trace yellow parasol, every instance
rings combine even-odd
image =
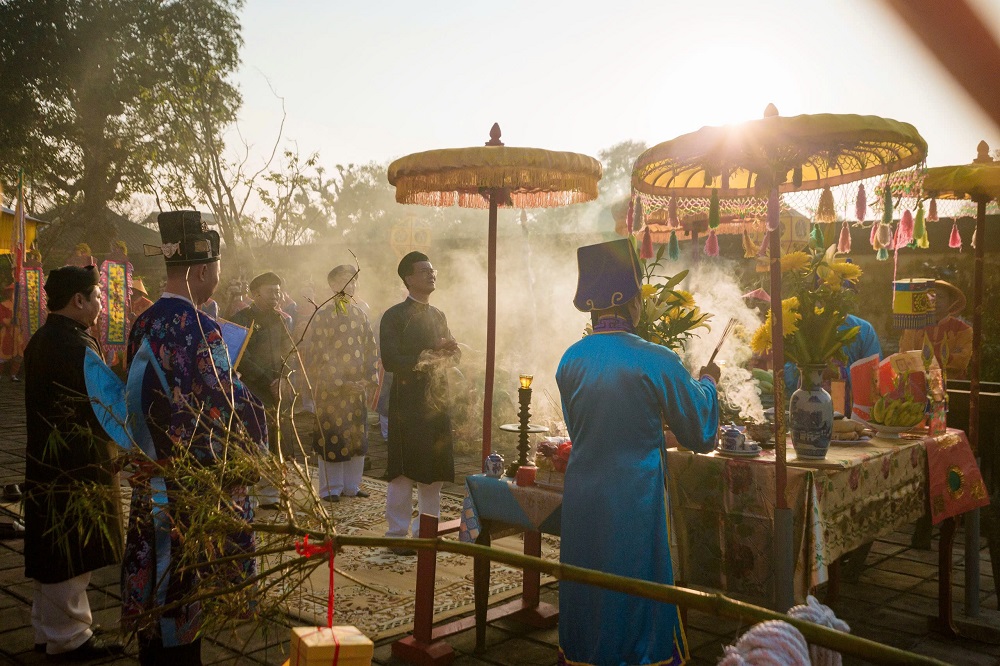
[[[596,159],[582,154],[521,147],[507,147],[500,141],[501,131],[496,122],[490,130],[490,141],[481,147],[433,150],[409,155],[392,162],[388,170],[388,180],[396,189],[396,201],[400,203],[439,206],[457,205],[472,208],[489,208],[488,255],[488,296],[487,341],[482,453],[484,460],[491,450],[491,430],[495,351],[497,211],[499,207],[534,208],[559,206],[590,201],[597,197],[597,184],[602,176],[602,166]]]
[[[641,154],[633,167],[632,186],[642,197],[716,197],[721,198],[767,196],[767,227],[769,231],[771,303],[781,303],[781,287],[779,219],[781,193],[830,187],[888,173],[921,163],[926,155],[927,144],[912,125],[875,116],[821,114],[780,117],[774,105],[768,105],[763,118],[738,125],[704,128],[657,145]],[[775,554],[777,567],[775,600],[781,610],[793,604],[792,517],[785,493],[787,482],[783,378],[784,357],[781,308],[772,310],[772,363],[774,370],[776,469]]]
[[[966,199],[977,203],[977,211],[974,244],[973,310],[972,317],[973,334],[970,382],[968,438],[972,449],[978,453],[981,358],[982,338],[983,292],[986,206],[990,201],[1000,199],[1000,164],[990,157],[988,145],[983,141],[977,146],[977,158],[969,165],[928,168],[921,187],[930,198],[943,199]],[[978,511],[970,513],[971,524],[967,524],[966,549],[970,555],[966,557],[966,585],[965,604],[966,614],[972,617],[979,615],[979,546]]]

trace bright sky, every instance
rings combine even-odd
[[[980,139],[1000,149],[1000,133],[898,20],[877,0],[718,0],[714,2],[509,0],[505,2],[413,0],[247,0],[243,15],[243,66],[238,79],[246,97],[240,127],[260,154],[268,152],[280,121],[281,105],[268,86],[284,98],[288,116],[285,133],[305,153],[319,151],[322,164],[389,160],[415,151],[483,144],[494,121],[500,122],[506,144],[591,153],[626,139],[642,140],[652,145],[705,126],[759,118],[769,101],[783,114],[850,113],[878,115],[912,123],[929,143],[929,166],[971,162]],[[1000,35],[1000,2],[974,0],[987,23]]]

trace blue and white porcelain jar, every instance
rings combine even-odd
[[[822,375],[826,365],[799,366],[800,386],[791,396],[789,406],[789,429],[793,447],[798,457],[806,459],[824,459],[828,450],[832,435],[834,415],[832,396],[822,387]]]

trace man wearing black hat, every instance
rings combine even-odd
[[[668,424],[682,446],[701,453],[714,449],[719,425],[716,385],[720,370],[713,364],[701,369],[699,381],[692,378],[675,352],[634,335],[641,308],[641,272],[631,239],[578,248],[579,280],[574,306],[591,314],[593,332],[567,349],[556,372],[567,427],[573,446],[566,472],[562,511],[560,560],[564,563],[664,584],[673,584],[664,479],[664,424]],[[559,592],[559,644],[564,661],[575,664],[681,664],[689,657],[676,606],[563,580]]]
[[[122,524],[117,477],[112,468],[112,446],[88,401],[84,365],[89,350],[95,363],[103,363],[97,342],[87,331],[97,320],[103,306],[97,267],[66,266],[52,271],[45,284],[49,315],[44,325],[32,336],[25,350],[25,400],[28,433],[25,478],[25,576],[36,580],[32,614],[36,647],[64,659],[92,659],[122,652],[122,646],[94,636],[87,589],[93,570],[121,562]],[[97,505],[88,525],[69,510],[71,496],[84,493]]]
[[[285,360],[292,346],[290,334],[292,323],[291,317],[279,309],[282,293],[282,279],[272,271],[256,276],[250,283],[249,288],[253,300],[250,306],[232,315],[231,321],[250,330],[251,334],[238,366],[240,378],[253,393],[264,405],[268,418],[269,443],[272,453],[277,454],[279,418],[277,413],[280,382],[289,375]],[[279,492],[272,486],[265,484],[256,491],[262,508],[277,508]],[[285,389],[283,399],[285,410],[291,401],[291,393]]]
[[[388,536],[404,537],[419,534],[416,518],[411,523],[413,486],[417,487],[419,513],[438,516],[440,508],[440,492],[443,482],[454,480],[454,462],[450,418],[440,397],[432,394],[432,374],[439,372],[447,365],[456,365],[460,358],[459,348],[448,327],[444,313],[429,304],[430,295],[435,290],[437,273],[426,255],[412,251],[400,261],[397,271],[410,294],[405,301],[390,308],[384,313],[380,326],[380,350],[384,369],[394,374],[389,404],[387,476],[390,480],[387,493]],[[411,549],[396,549],[396,554],[415,554]]]
[[[218,322],[195,308],[209,299],[219,283],[220,235],[206,226],[197,211],[174,211],[158,215],[162,246],[146,246],[147,255],[163,254],[168,271],[163,295],[136,319],[128,339],[129,375],[126,391],[129,419],[147,426],[134,428],[136,443],[155,464],[134,486],[122,568],[122,625],[138,634],[141,664],[201,664],[199,632],[205,611],[201,601],[193,600],[208,585],[224,587],[228,579],[236,583],[255,573],[249,479],[220,470],[215,478],[232,480],[198,486],[200,477],[173,478],[161,476],[164,470],[184,469],[185,464],[207,468],[232,464],[238,446],[252,456],[266,453],[267,435],[263,407],[233,371]],[[214,538],[185,538],[184,529],[194,518],[187,505],[171,500],[183,494],[219,503],[219,511],[232,512],[224,518],[240,526],[227,533],[224,546],[213,548]],[[242,560],[206,567],[210,547],[218,554],[246,554]]]

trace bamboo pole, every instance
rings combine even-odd
[[[310,533],[319,542],[329,539],[337,550],[343,547],[396,547],[404,545],[408,548],[427,549],[486,559],[547,574],[559,580],[569,580],[673,604],[718,616],[756,623],[769,620],[785,621],[799,629],[808,642],[848,655],[856,656],[877,664],[917,666],[947,666],[946,662],[902,650],[835,630],[761,607],[731,599],[720,593],[713,594],[611,574],[490,547],[445,539],[378,537],[335,535],[331,537],[320,533]],[[255,525],[254,530],[271,533],[306,534],[304,530],[291,530],[288,526],[272,525]],[[328,554],[320,553],[313,558],[327,558]]]

